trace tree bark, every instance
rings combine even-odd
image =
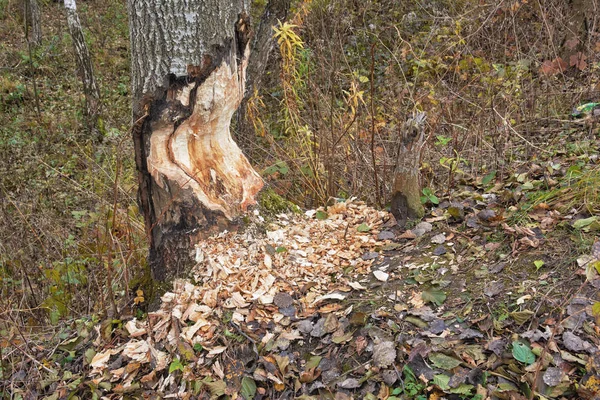
[[[420,173],[419,169],[420,165],[420,158],[424,140],[424,133],[425,113],[417,113],[415,116],[406,121],[401,130],[396,155],[396,160],[394,185],[391,206],[391,211],[400,227],[404,227],[408,219],[413,219],[422,218],[424,214],[424,209],[420,200],[421,194]]]
[[[250,205],[255,204],[255,198],[264,183],[230,136],[230,121],[242,98],[249,52],[249,26],[245,3],[241,0],[128,0],[132,56],[133,112],[134,123],[133,135],[138,173],[140,209],[144,215],[150,246],[149,262],[154,279],[163,280],[183,275],[194,263],[194,246],[199,239],[219,230],[236,228],[241,214]]]
[[[31,28],[30,35],[30,39],[31,44],[35,46],[39,46],[42,40],[41,17],[40,9],[37,0],[26,0],[26,17],[28,20],[28,24]]]
[[[255,34],[252,43],[252,54],[249,59],[247,73],[246,91],[241,103],[238,113],[237,138],[240,143],[246,150],[254,140],[255,132],[253,123],[247,120],[246,106],[249,99],[255,92],[255,90],[260,90],[262,82],[270,56],[273,50],[274,41],[273,36],[274,33],[273,28],[279,21],[285,21],[291,4],[291,0],[270,0],[266,6]]]
[[[567,19],[566,31],[562,39],[561,56],[565,61],[570,62],[571,56],[583,50],[587,44],[595,21],[597,4],[594,3],[598,0],[568,0],[566,11]]]
[[[69,30],[73,42],[77,63],[78,73],[82,81],[86,104],[85,109],[86,128],[95,141],[101,142],[103,138],[99,125],[100,121],[100,111],[101,105],[99,88],[96,82],[92,63],[90,55],[83,33],[80,21],[77,13],[75,0],[64,0]]]

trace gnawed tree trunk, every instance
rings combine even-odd
[[[95,141],[102,142],[103,136],[99,125],[100,121],[100,111],[101,105],[99,88],[96,82],[92,63],[90,55],[83,33],[80,21],[77,13],[75,0],[64,0],[65,7],[67,15],[67,21],[75,52],[79,77],[82,81],[85,99],[85,121],[87,130]]]
[[[406,121],[401,129],[396,155],[396,163],[394,175],[394,184],[391,205],[391,211],[400,227],[404,227],[408,219],[416,219],[421,218],[424,214],[424,209],[420,199],[421,195],[420,172],[420,158],[424,140],[425,113],[417,113],[415,116]]]
[[[194,246],[198,239],[219,230],[236,228],[236,219],[254,200],[264,184],[230,136],[230,121],[242,98],[249,51],[249,26],[244,1],[238,0],[128,0],[132,56],[133,110],[134,124],[133,133],[139,184],[139,198],[150,243],[149,263],[155,279],[164,280],[183,274],[194,264]]]
[[[239,108],[237,122],[237,133],[236,137],[238,141],[245,149],[249,149],[249,144],[254,141],[255,131],[252,121],[248,121],[246,108],[249,98],[254,95],[255,90],[260,90],[262,83],[262,79],[265,73],[269,58],[273,50],[274,39],[273,37],[274,33],[273,28],[279,21],[285,21],[291,4],[291,0],[269,0],[263,12],[262,16],[252,43],[252,53],[249,59],[247,73],[246,91]]]

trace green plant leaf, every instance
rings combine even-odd
[[[242,397],[246,400],[251,400],[254,398],[257,389],[256,384],[254,380],[248,377],[243,377],[241,385],[241,393]]]
[[[268,167],[264,170],[263,171],[263,175],[268,176],[268,175],[272,175],[279,171],[279,169],[277,165],[273,165],[269,167]]]
[[[169,367],[169,374],[170,374],[177,370],[183,371],[184,369],[184,367],[180,360],[178,358],[174,358]]]
[[[423,196],[421,196],[421,202],[424,204],[428,201],[435,205],[439,205],[439,199],[430,188],[427,187],[422,189]]]
[[[315,215],[316,219],[320,220],[324,220],[328,218],[328,213],[322,210],[318,210]]]
[[[595,302],[592,307],[592,312],[593,316],[598,317],[600,316],[600,302]]]
[[[516,386],[509,382],[498,383],[497,389],[499,392],[512,391],[516,391],[518,390]]]
[[[522,183],[524,183],[526,180],[528,176],[527,173],[522,173],[520,174],[515,174],[515,175],[517,182]]]
[[[424,290],[421,295],[421,297],[423,301],[433,303],[439,306],[445,302],[446,298],[446,293],[438,289],[431,288]]]
[[[306,369],[307,370],[318,367],[320,362],[321,362],[322,358],[321,356],[311,356],[309,360],[307,362],[305,367]]]
[[[452,139],[452,137],[448,137],[443,135],[438,135],[436,136],[437,140],[435,143],[435,145],[440,146],[444,146],[448,144]]]
[[[543,260],[536,260],[533,262],[536,268],[536,270],[538,270],[545,264]]]
[[[370,231],[371,228],[366,223],[362,223],[357,227],[357,231],[360,232],[366,232]]]
[[[446,355],[442,353],[433,353],[429,355],[430,361],[438,368],[446,370],[450,370],[460,365],[461,361],[460,361],[453,357]]]
[[[450,389],[449,393],[461,395],[466,396],[466,395],[470,395],[472,390],[475,386],[463,383],[458,386],[458,387]]]
[[[571,115],[574,117],[578,117],[582,115],[591,113],[591,112],[596,106],[600,105],[600,103],[590,102],[592,103],[588,103],[577,106],[573,111]]]
[[[435,375],[433,379],[433,383],[439,387],[440,389],[444,390],[444,391],[449,389],[449,385],[450,377],[446,375],[440,374],[439,375]]]
[[[284,161],[279,160],[281,161],[279,161],[263,170],[263,175],[272,175],[278,172],[282,175],[286,175],[289,171],[289,167],[285,161]]]
[[[518,341],[512,342],[512,352],[513,356],[516,360],[529,365],[533,364],[535,361],[535,356],[528,345]]]
[[[496,176],[497,171],[494,170],[483,177],[482,181],[482,185],[488,185]]]
[[[93,348],[89,348],[85,351],[84,356],[85,360],[87,365],[89,365],[96,354],[96,352]]]
[[[520,187],[524,190],[532,190],[534,187],[532,182],[531,181],[527,181]]]
[[[595,261],[592,265],[599,274],[600,274],[600,261]]]
[[[582,229],[590,225],[594,222],[597,221],[598,217],[597,216],[593,216],[588,218],[582,219],[580,219],[574,222],[573,227],[576,229]]]

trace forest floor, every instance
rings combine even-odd
[[[11,389],[25,398],[52,398],[217,398],[225,394],[233,399],[333,398],[338,399],[455,399],[597,398],[600,393],[600,310],[598,292],[600,285],[600,244],[595,237],[600,227],[598,216],[584,210],[598,197],[597,138],[582,129],[563,139],[564,149],[538,155],[536,160],[516,167],[510,176],[474,178],[463,176],[444,199],[435,199],[423,221],[407,229],[399,229],[392,215],[355,200],[338,201],[325,209],[262,215],[256,210],[247,229],[237,233],[226,232],[198,244],[196,259],[199,264],[188,279],[176,281],[172,289],[162,296],[158,310],[144,314],[134,308],[117,317],[103,321],[79,320],[64,328],[59,337],[23,337],[16,334],[4,339],[3,348],[23,355],[10,374]],[[144,293],[140,291],[134,303],[144,306]]]
[[[389,213],[355,200],[340,201],[313,211],[256,211],[244,232],[222,234],[198,244],[197,267],[188,278],[173,283],[155,308],[148,307],[152,293],[134,292],[133,276],[145,270],[146,247],[143,225],[135,204],[135,169],[129,132],[130,116],[127,15],[122,1],[81,2],[79,10],[94,57],[104,103],[105,142],[100,146],[90,144],[81,125],[82,95],[60,1],[44,4],[44,45],[29,55],[15,2],[0,1],[0,65],[0,212],[0,397],[15,399],[186,399],[197,398],[264,399],[501,399],[600,398],[600,243],[600,175],[598,115],[571,121],[560,106],[530,121],[532,133],[510,131],[511,144],[521,147],[501,154],[496,173],[476,177],[460,170],[459,152],[449,150],[449,170],[428,159],[449,177],[443,196],[438,183],[446,176],[435,171],[437,198],[431,190],[423,195],[428,210],[423,220],[401,230]],[[575,103],[588,83],[574,78],[574,88],[558,86],[554,90]],[[106,317],[113,289],[120,312]],[[494,130],[468,125],[476,135],[493,135]],[[112,283],[106,276],[111,264],[119,267]],[[39,94],[40,112],[35,111],[35,94]]]

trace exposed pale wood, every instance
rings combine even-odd
[[[134,101],[134,140],[140,187],[139,196],[150,243],[150,263],[155,279],[167,279],[183,274],[194,262],[194,246],[199,238],[224,229],[235,229],[242,213],[252,204],[264,184],[230,136],[230,121],[243,96],[249,52],[249,25],[244,3],[240,1],[196,0],[129,0],[132,52],[132,70]]]

